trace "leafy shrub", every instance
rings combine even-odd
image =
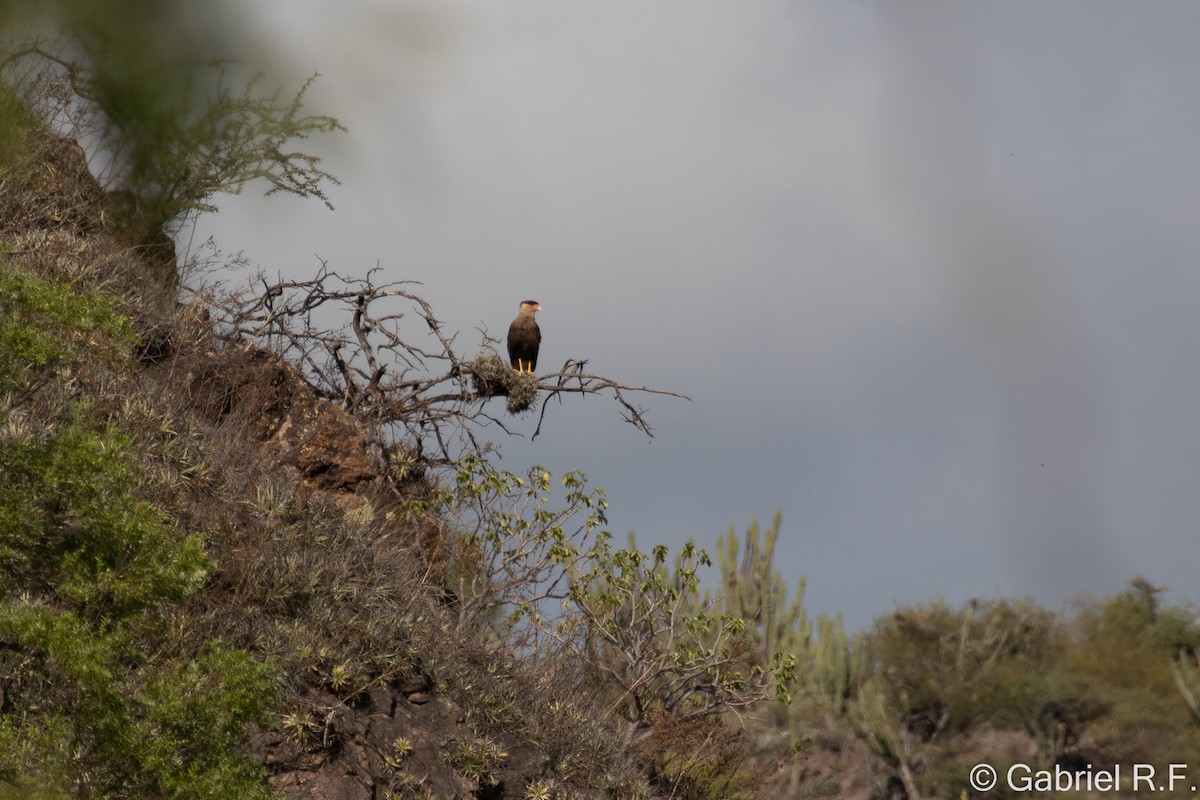
[[[0,395],[13,394],[18,401],[47,380],[55,369],[79,363],[86,352],[89,360],[102,363],[105,358],[113,358],[132,343],[132,327],[128,319],[116,313],[113,301],[96,292],[82,292],[70,285],[48,281],[0,262],[0,349]]]
[[[645,554],[633,545],[616,551],[602,538],[592,550],[584,567],[572,578],[571,597],[572,604],[559,628],[561,638],[587,657],[592,668],[612,684],[619,694],[618,708],[633,728],[645,728],[658,714],[676,715],[686,720],[731,712],[738,713],[763,700],[783,694],[794,671],[794,657],[774,652],[764,660],[758,657],[747,634],[747,621],[722,609],[722,597],[704,598],[700,588],[700,567],[712,566],[708,553],[689,542],[682,547],[673,570],[666,567],[667,547],[660,545]]]
[[[581,659],[617,693],[616,704],[632,727],[644,729],[659,712],[697,718],[745,708],[783,688],[781,681],[791,673],[792,660],[778,653],[759,659],[745,636],[746,621],[723,609],[723,597],[705,598],[700,587],[700,569],[713,565],[707,553],[690,542],[681,549],[673,569],[667,568],[668,549],[662,545],[645,554],[631,541],[629,548],[613,549],[610,534],[602,528],[606,503],[602,491],[589,492],[582,472],[569,472],[561,478],[563,506],[553,508],[551,473],[536,467],[525,477],[495,469],[476,455],[460,460],[454,488],[442,492],[444,515],[461,526],[452,541],[451,586],[464,624],[483,625],[517,645],[548,650],[561,646]]]
[[[76,609],[95,616],[123,616],[168,601],[179,601],[198,588],[210,565],[198,537],[181,535],[156,508],[134,494],[141,474],[124,438],[109,429],[92,430],[74,421],[43,437],[14,437],[0,445],[0,471],[8,477],[0,491],[0,570],[8,587],[55,597]]]
[[[0,668],[0,780],[17,795],[194,798],[266,798],[261,770],[236,751],[248,721],[262,721],[273,702],[273,671],[246,653],[213,644],[199,654],[173,651],[156,635],[168,611],[200,590],[212,567],[199,533],[184,533],[165,512],[144,498],[148,478],[131,436],[102,414],[94,390],[130,368],[128,323],[105,298],[4,267],[0,274],[0,389],[6,401],[0,409]]]
[[[262,783],[262,769],[238,753],[247,723],[267,724],[275,700],[274,671],[244,652],[212,646],[193,660],[160,669],[149,678],[139,697],[147,712],[140,726],[139,759],[166,797],[182,799],[196,797],[270,797]]]
[[[1200,745],[1200,728],[1191,720],[1186,703],[1181,702],[1171,660],[1188,651],[1200,631],[1194,611],[1180,607],[1160,608],[1156,590],[1142,578],[1133,579],[1126,591],[1098,603],[1081,602],[1072,627],[1073,643],[1061,667],[1087,687],[1089,702],[1102,706],[1104,714],[1097,714],[1087,730],[1098,754],[1113,762],[1140,761],[1165,764],[1172,759],[1182,761]]]
[[[141,679],[130,663],[138,654],[123,629],[100,630],[71,612],[57,611],[44,604],[15,601],[0,606],[0,640],[6,644],[6,656],[0,663],[9,691],[16,694],[14,705],[25,712],[0,714],[0,742],[6,744],[9,779],[18,786],[48,781],[66,791],[104,796],[161,796],[169,798],[267,798],[260,769],[235,752],[247,721],[262,721],[273,699],[272,672],[243,653],[214,648],[188,664],[152,667]]]
[[[868,640],[867,649],[874,677],[906,729],[921,741],[973,729],[985,723],[1019,722],[1028,692],[1025,680],[1041,673],[1054,654],[1057,642],[1053,615],[1037,606],[1025,603],[973,601],[960,612],[940,603],[899,611],[877,623]]]
[[[473,453],[457,461],[454,486],[438,493],[439,514],[456,526],[450,542],[449,587],[455,595],[461,623],[492,627],[514,642],[526,643],[539,633],[541,620],[556,615],[555,605],[568,597],[570,578],[577,565],[593,555],[597,540],[603,541],[609,535],[599,529],[604,523],[607,504],[603,491],[589,492],[582,472],[569,472],[560,479],[564,491],[561,508],[553,508],[552,475],[538,466],[523,476],[497,468]]]

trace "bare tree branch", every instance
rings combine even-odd
[[[609,391],[626,412],[621,415],[623,419],[644,432],[648,438],[653,438],[653,431],[645,417],[645,409],[635,406],[625,398],[625,393],[639,393],[665,395],[690,400],[687,396],[679,393],[642,386],[627,386],[607,377],[585,373],[586,360],[568,359],[558,373],[541,376],[542,387],[547,393],[543,400],[537,428],[532,438],[536,438],[540,431],[545,415],[546,406],[551,399],[558,399],[561,403],[561,395],[571,393],[595,394]],[[552,379],[556,379],[554,385],[545,385]]]
[[[402,438],[432,464],[450,464],[465,452],[483,452],[476,430],[493,425],[510,435],[519,435],[498,416],[485,410],[487,399],[505,395],[510,415],[531,407],[540,393],[543,398],[533,439],[539,435],[549,401],[570,394],[611,394],[621,408],[621,417],[652,439],[653,433],[642,408],[631,401],[632,394],[655,394],[689,399],[677,392],[623,384],[612,378],[585,372],[586,360],[569,359],[558,372],[536,377],[516,374],[493,348],[498,342],[481,329],[480,353],[470,360],[455,350],[456,335],[447,332],[428,302],[410,289],[416,281],[374,283],[381,268],[373,268],[362,279],[343,276],[324,263],[311,279],[271,281],[259,274],[245,289],[216,300],[213,315],[219,335],[235,347],[265,349],[286,355],[318,394],[395,439]]]

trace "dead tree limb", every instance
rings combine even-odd
[[[271,281],[260,274],[244,290],[216,295],[211,313],[218,334],[229,346],[277,352],[289,360],[318,395],[340,406],[394,443],[402,440],[429,464],[450,464],[465,452],[484,452],[476,433],[483,427],[495,426],[509,435],[518,435],[497,414],[486,412],[488,398],[508,395],[510,414],[524,410],[541,394],[542,402],[534,438],[540,433],[549,401],[567,394],[611,394],[621,408],[621,417],[652,439],[653,433],[642,408],[630,401],[631,394],[656,394],[688,399],[680,393],[642,386],[628,386],[614,379],[585,372],[586,360],[568,360],[559,372],[533,378],[516,374],[492,347],[498,343],[481,330],[480,354],[468,361],[455,350],[456,336],[447,332],[427,301],[410,289],[417,282],[399,281],[376,284],[378,266],[361,278],[344,277],[323,262],[313,279]]]
[[[585,373],[586,360],[568,359],[559,372],[540,377],[541,387],[545,392],[536,430],[531,438],[535,439],[540,432],[547,405],[551,399],[561,400],[563,394],[595,394],[610,392],[615,400],[623,407],[622,418],[639,429],[649,438],[653,438],[653,431],[645,417],[645,409],[634,405],[626,398],[626,393],[658,394],[690,400],[685,394],[642,386],[627,386],[607,377]]]

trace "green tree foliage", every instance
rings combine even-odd
[[[134,613],[166,600],[179,600],[197,587],[208,567],[198,537],[180,535],[156,509],[135,495],[141,475],[126,437],[96,418],[86,401],[66,399],[57,419],[37,419],[15,406],[14,399],[28,400],[37,389],[53,381],[68,384],[76,379],[69,370],[94,349],[90,357],[115,359],[122,345],[128,347],[129,321],[115,313],[112,304],[94,294],[81,296],[70,288],[0,266],[0,304],[6,312],[0,322],[0,389],[10,398],[4,411],[8,427],[0,443],[0,542],[0,571],[5,585],[66,603],[75,611],[93,616]]]
[[[592,664],[619,688],[621,712],[634,728],[645,728],[657,714],[664,713],[685,719],[703,717],[726,712],[743,712],[759,701],[781,695],[793,673],[794,659],[779,653],[759,658],[750,645],[746,620],[722,609],[721,598],[704,599],[700,584],[700,569],[712,565],[709,555],[689,541],[680,550],[674,568],[667,567],[668,549],[660,544],[645,554],[631,541],[628,548],[613,549],[606,540],[599,543],[584,568],[572,580],[571,599],[578,617],[566,620],[563,628],[581,633],[577,650],[589,655]]]
[[[222,4],[209,4],[206,15],[189,14],[184,3],[118,0],[101,4],[78,0],[58,0],[44,4],[0,3],[0,22],[9,20],[8,30],[53,31],[48,38],[9,39],[0,51],[4,80],[19,89],[21,103],[41,111],[45,120],[104,155],[107,189],[124,191],[130,203],[127,211],[148,236],[194,212],[215,211],[214,195],[239,193],[248,181],[265,181],[268,195],[281,191],[330,203],[324,188],[338,180],[320,167],[319,157],[295,149],[295,142],[343,129],[334,117],[306,113],[302,105],[312,77],[290,96],[278,89],[266,90],[262,74],[248,74],[232,61],[212,60],[226,26],[236,25],[234,10]],[[20,149],[22,132],[18,116],[6,116],[0,127],[0,143]]]
[[[644,730],[659,713],[698,718],[746,708],[781,691],[792,673],[791,659],[779,653],[762,658],[748,644],[745,620],[724,609],[724,598],[705,598],[701,588],[701,570],[712,565],[707,553],[690,542],[681,549],[673,568],[668,565],[668,549],[661,545],[643,553],[632,540],[627,548],[614,548],[611,534],[601,528],[607,503],[601,490],[589,491],[583,475],[576,471],[561,476],[562,506],[555,508],[552,475],[538,467],[525,476],[495,469],[480,457],[468,456],[459,462],[455,486],[441,493],[442,516],[456,522],[450,565],[451,585],[463,624],[485,625],[517,646],[545,650],[560,648],[584,661],[587,674],[601,677],[612,689],[614,705],[633,731]]]
[[[903,703],[897,710],[909,731],[921,741],[970,730],[988,722],[1003,724],[1021,721],[1011,717],[1022,708],[1030,688],[1023,681],[1039,674],[1042,665],[1049,661],[1056,646],[1054,616],[1036,605],[1024,603],[974,601],[960,611],[941,603],[899,611],[876,624],[869,641],[868,654],[875,667],[873,676],[888,698]]]
[[[151,223],[161,224],[193,212],[215,211],[214,195],[237,194],[251,181],[262,180],[268,184],[267,195],[281,192],[318,199],[332,209],[323,185],[339,181],[320,167],[320,157],[291,149],[291,142],[343,129],[331,116],[304,114],[303,101],[315,75],[287,100],[280,90],[263,92],[261,75],[253,77],[239,87],[231,86],[231,69],[218,63],[204,79],[212,86],[200,87],[194,77],[158,91],[155,105],[126,109],[114,95],[112,77],[100,72],[87,77],[90,83],[77,85],[77,90],[106,114],[106,141],[124,166],[125,182]]]
[[[270,797],[263,785],[261,769],[238,752],[244,741],[246,723],[269,724],[275,695],[274,670],[242,651],[216,646],[202,652],[193,660],[170,664],[149,677],[136,699],[146,715],[137,728],[145,736],[135,749],[144,774],[150,775],[165,796],[175,798]]]
[[[58,599],[80,613],[129,615],[167,601],[179,601],[198,588],[210,567],[197,535],[182,535],[158,510],[135,494],[141,473],[124,437],[107,428],[94,429],[77,420],[64,423],[46,435],[13,437],[0,447],[0,472],[8,478],[0,490],[1,528],[0,569],[10,585]]]
[[[171,798],[267,798],[259,768],[237,753],[247,721],[263,722],[273,694],[272,672],[243,653],[215,647],[192,662],[159,664],[139,672],[132,668],[142,654],[129,642],[129,629],[115,624],[102,629],[70,612],[53,610],[49,605],[17,600],[0,605],[0,637],[7,649],[0,664],[13,705],[22,712],[0,714],[0,772],[10,785],[20,787],[48,783],[70,796],[159,796]]]
[[[940,749],[944,744],[983,729],[1019,728],[1038,733],[1049,723],[1051,737],[1057,733],[1054,709],[1082,708],[1074,705],[1073,687],[1047,679],[1046,670],[1055,658],[1062,639],[1053,614],[1031,603],[975,600],[958,610],[940,602],[901,610],[878,621],[866,641],[868,667],[852,719],[861,737],[896,774],[910,796],[954,796],[964,788],[968,768],[953,760],[953,752]],[[940,782],[942,774],[951,776],[951,783]]]
[[[1188,706],[1198,629],[1194,612],[1184,607],[1161,608],[1156,590],[1140,577],[1124,592],[1101,602],[1080,601],[1073,615],[1057,614],[1025,601],[976,600],[959,609],[940,603],[903,609],[878,621],[867,638],[868,667],[852,716],[860,736],[901,780],[910,796],[956,796],[967,789],[966,776],[971,765],[983,759],[978,752],[962,754],[964,742],[993,731],[1019,732],[1037,744],[1037,762],[1048,768],[1067,758],[1106,764],[1183,762],[1200,744],[1200,730]]]
[[[1181,702],[1177,677],[1190,654],[1194,655],[1200,631],[1194,610],[1181,607],[1162,607],[1158,598],[1159,590],[1142,578],[1133,579],[1126,591],[1098,603],[1082,603],[1074,620],[1072,646],[1061,667],[1086,684],[1090,701],[1100,705],[1105,711],[1089,727],[1089,735],[1095,738],[1096,746],[1114,760],[1145,758],[1150,761],[1183,760],[1200,746],[1200,730],[1191,718],[1187,702]]]
[[[113,358],[132,342],[132,328],[128,319],[115,313],[113,301],[93,292],[79,292],[71,288],[39,279],[25,272],[0,264],[0,372],[0,396],[8,396],[10,404],[15,404],[49,381],[55,370],[78,364],[85,353],[93,360]]]
[[[38,791],[47,796],[265,797],[259,769],[235,752],[247,721],[262,720],[273,698],[272,671],[247,654],[215,644],[194,658],[157,650],[153,633],[163,610],[197,592],[212,567],[198,534],[186,534],[138,493],[146,478],[129,437],[104,418],[82,388],[107,379],[88,359],[117,371],[128,366],[128,323],[102,298],[0,266],[0,543],[0,780],[14,793]]]

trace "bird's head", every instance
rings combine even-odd
[[[538,302],[534,300],[523,300],[520,305],[520,310],[523,314],[524,312],[533,313],[542,310],[542,308]]]

